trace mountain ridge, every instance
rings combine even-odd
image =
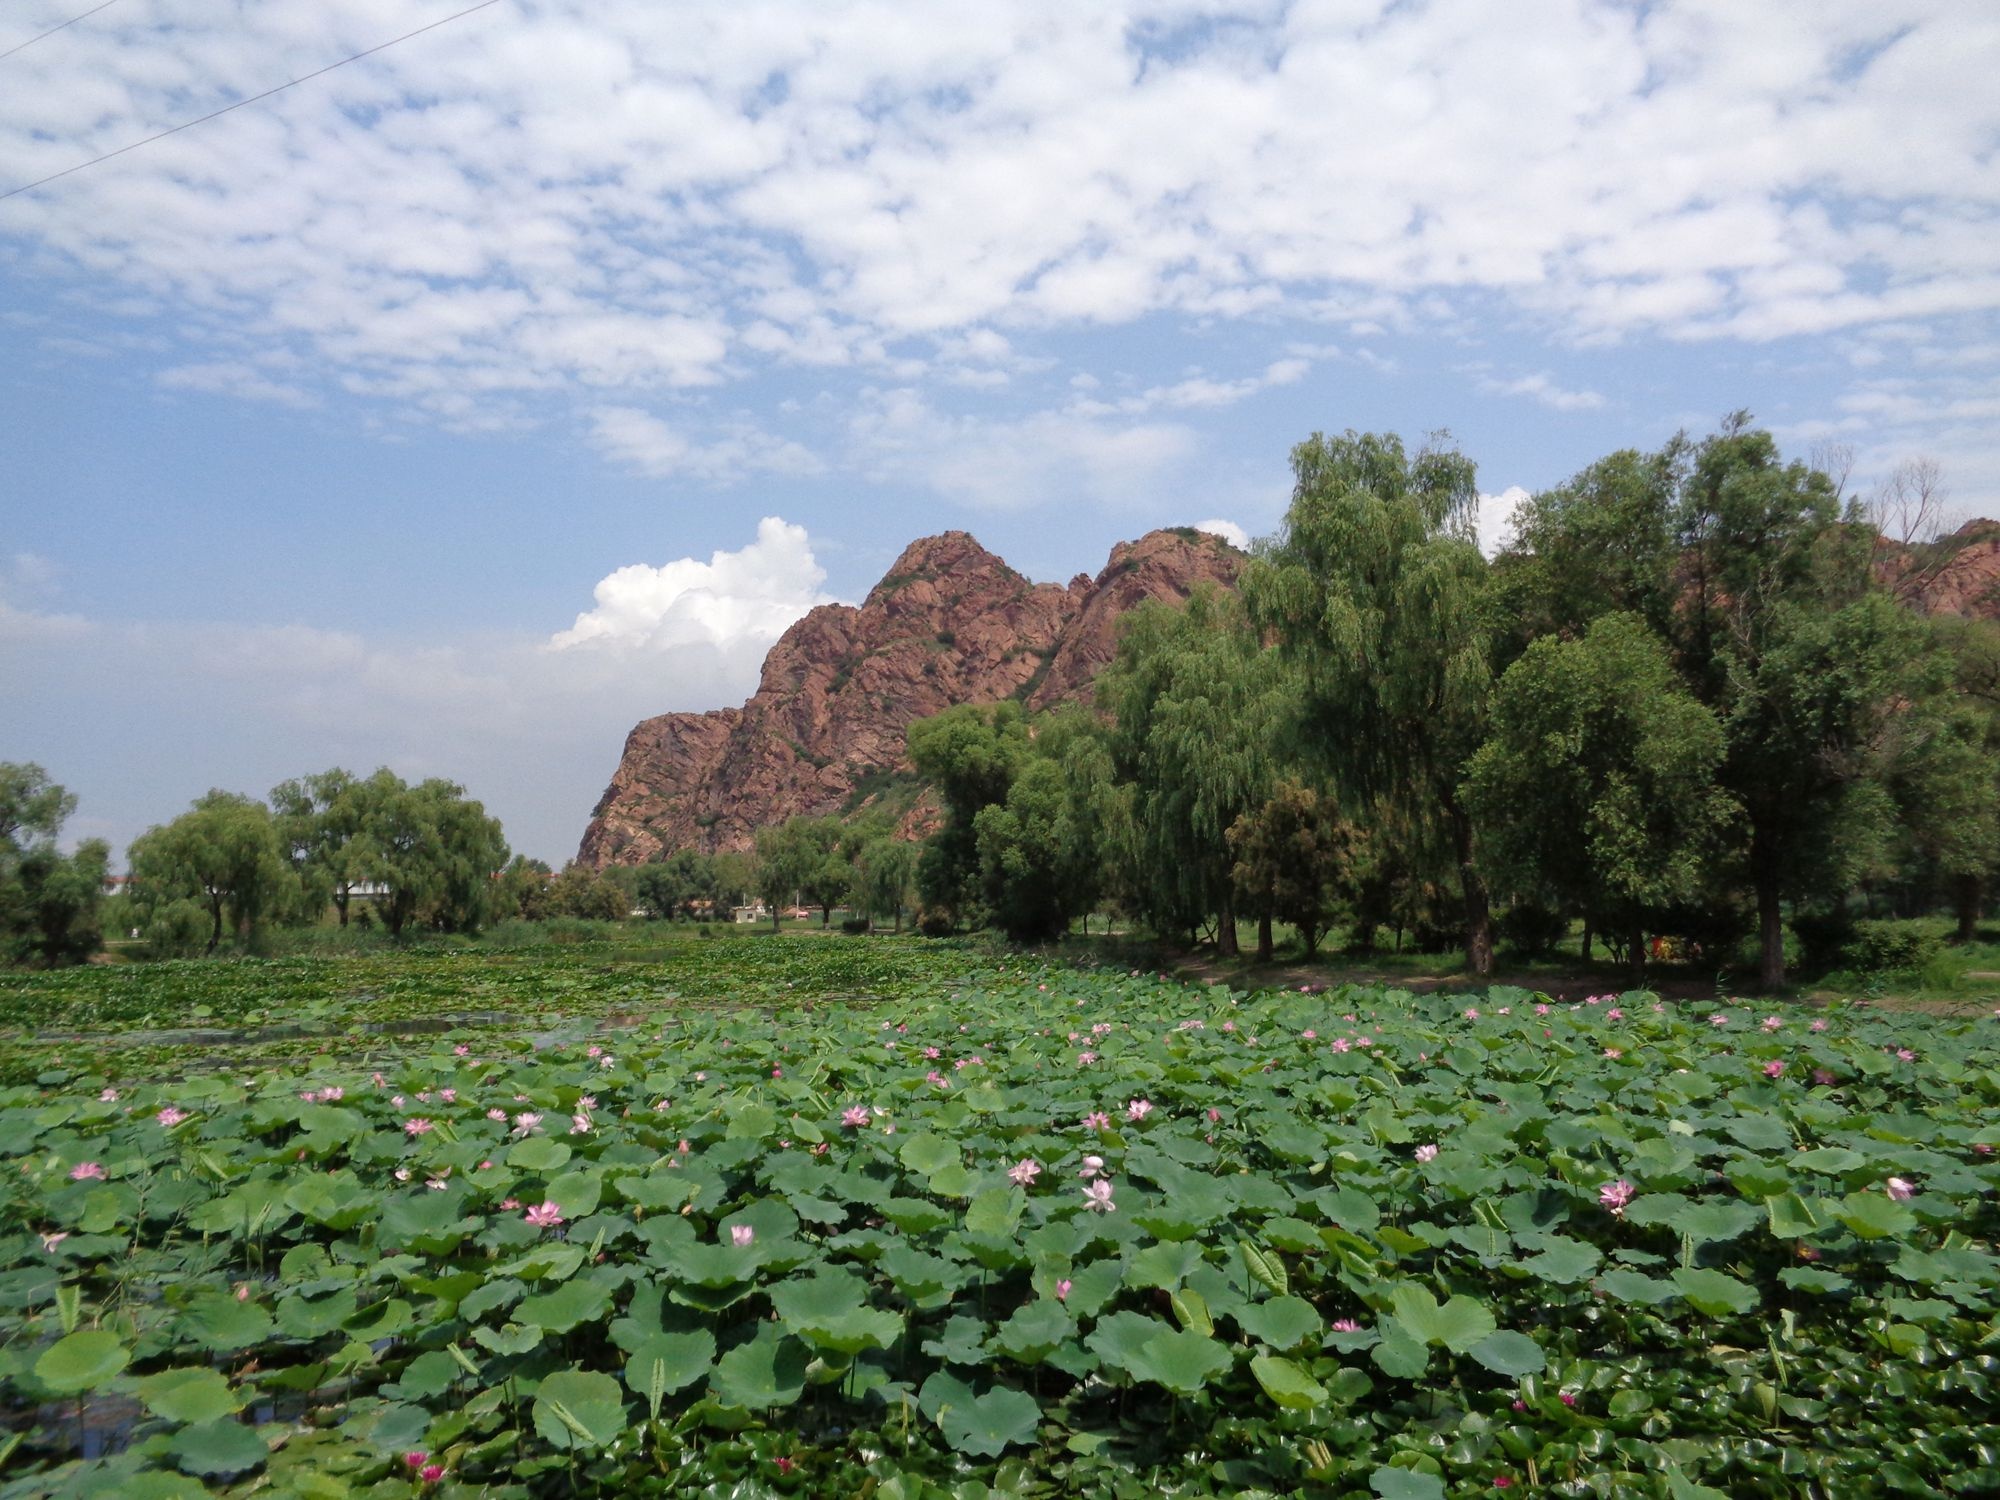
[[[911,541],[860,605],[817,605],[786,630],[765,658],[756,692],[739,708],[656,715],[635,726],[580,843],[578,861],[595,867],[642,863],[688,847],[711,852],[751,848],[756,828],[799,814],[834,814],[869,802],[878,786],[910,771],[904,740],[908,724],[958,704],[1017,699],[1034,713],[1086,697],[1093,678],[1115,652],[1117,619],[1145,599],[1183,600],[1199,585],[1232,586],[1246,557],[1221,538],[1189,528],[1168,528],[1116,545],[1098,575],[1079,574],[1066,585],[1033,583],[964,531],[948,531]]]

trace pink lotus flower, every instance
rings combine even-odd
[[[462,1057],[469,1055],[470,1049],[468,1044],[459,1044],[454,1046],[453,1051],[454,1055]]]
[[[1906,1062],[1912,1062],[1916,1060],[1917,1053],[1907,1048],[1897,1048],[1894,1055],[1900,1060]]]
[[[1603,1055],[1610,1059],[1617,1059],[1623,1056],[1622,1049],[1617,1047],[1606,1047],[1603,1051]]]
[[[424,1451],[412,1451],[404,1453],[403,1460],[406,1466],[413,1471],[420,1470],[429,1460],[429,1454]]]
[[[394,1179],[400,1182],[408,1182],[411,1178],[411,1173],[408,1168],[400,1167],[393,1172]]]
[[[1335,1039],[1330,1045],[1330,1050],[1336,1054],[1343,1054],[1351,1050],[1351,1045],[1347,1038],[1341,1037]]]
[[[1823,1019],[1816,1019],[1810,1023],[1809,1030],[1816,1033],[1823,1032],[1828,1029],[1828,1022]]]
[[[1332,1321],[1329,1326],[1331,1331],[1340,1332],[1360,1332],[1360,1326],[1356,1320],[1349,1318],[1343,1318]]]
[[[731,1227],[731,1242],[734,1247],[743,1248],[750,1246],[754,1242],[755,1232],[753,1227],[746,1224],[739,1224]]]
[[[1726,1014],[1719,1013],[1709,1016],[1709,1025],[1716,1027],[1723,1027],[1729,1024],[1729,1019]]]
[[[1085,1129],[1095,1131],[1101,1131],[1109,1128],[1111,1121],[1108,1113],[1100,1111],[1087,1114],[1083,1119],[1082,1124]]]
[[[120,1097],[119,1091],[115,1088],[106,1087],[99,1095],[99,1102],[116,1102]]]
[[[1098,1212],[1115,1212],[1115,1205],[1112,1200],[1113,1184],[1109,1178],[1099,1178],[1084,1186],[1085,1206],[1087,1210]]]
[[[1836,1075],[1831,1071],[1823,1067],[1814,1069],[1812,1073],[1812,1079],[1815,1084],[1821,1086],[1832,1086],[1837,1082]]]
[[[1551,1007],[1545,1003],[1538,1003],[1534,1009],[1534,1014],[1539,1017],[1547,1016],[1551,1012]]]
[[[61,1243],[69,1237],[69,1232],[53,1232],[41,1234],[42,1245],[45,1253],[53,1254]]]
[[[393,1108],[402,1108],[407,1102],[405,1096],[398,1094],[391,1097],[390,1102]]]
[[[170,1129],[181,1123],[188,1118],[187,1113],[172,1105],[168,1105],[159,1110],[156,1116],[157,1122],[162,1126]]]
[[[440,1101],[447,1103],[455,1103],[457,1099],[457,1089],[447,1087],[438,1091]]]
[[[938,1060],[942,1057],[941,1049],[935,1046],[927,1046],[922,1049],[922,1056],[927,1060]]]
[[[508,1118],[506,1111],[497,1107],[487,1109],[485,1117],[489,1120],[504,1123]]]
[[[1616,1217],[1622,1217],[1625,1208],[1635,1196],[1635,1190],[1632,1184],[1622,1178],[1601,1186],[1599,1194],[1600,1205]]]
[[[850,1128],[861,1128],[869,1124],[871,1118],[869,1109],[865,1106],[855,1105],[844,1110],[841,1117],[842,1126]]]
[[[1085,1051],[1077,1053],[1076,1062],[1077,1066],[1088,1066],[1095,1063],[1098,1059],[1098,1054],[1093,1051]]]
[[[1086,1155],[1082,1160],[1078,1175],[1086,1181],[1102,1174],[1104,1166],[1104,1158],[1094,1155]]]
[[[1059,1302],[1065,1302],[1072,1289],[1073,1284],[1070,1279],[1060,1279],[1055,1285],[1055,1294]]]
[[[1622,1009],[1614,1007],[1606,1013],[1606,1019],[1612,1021],[1619,1021],[1623,1019],[1625,1014]]]
[[[523,1111],[513,1116],[513,1135],[525,1136],[535,1131],[542,1124],[543,1117],[539,1112]]]
[[[424,1484],[436,1484],[444,1477],[446,1470],[442,1465],[432,1463],[426,1465],[419,1470],[418,1476]]]
[[[1915,1185],[1900,1177],[1892,1176],[1887,1178],[1884,1185],[1886,1193],[1893,1201],[1904,1202],[1915,1196],[1916,1190]]]
[[[1309,1028],[1301,1032],[1301,1039],[1308,1041],[1316,1040],[1317,1036],[1316,1030]]]
[[[1210,1123],[1219,1123],[1222,1119],[1221,1112],[1216,1108],[1211,1107],[1206,1112],[1206,1117]]]
[[[1415,1160],[1420,1163],[1427,1163],[1434,1160],[1439,1153],[1438,1145],[1426,1143],[1417,1147],[1414,1152]]]
[[[510,1212],[520,1208],[520,1204],[518,1200],[510,1197],[502,1200],[499,1205],[499,1209],[504,1212]]]
[[[1007,1176],[1015,1183],[1025,1188],[1031,1185],[1040,1174],[1043,1168],[1033,1158],[1021,1160],[1008,1170]]]
[[[1783,1022],[1780,1017],[1774,1015],[1765,1017],[1760,1027],[1766,1032],[1776,1032],[1782,1028]]]
[[[1762,1071],[1767,1078],[1776,1079],[1783,1075],[1786,1065],[1782,1060],[1772,1059],[1765,1064]]]
[[[575,1135],[592,1133],[594,1127],[589,1115],[580,1113],[572,1116],[569,1133]]]
[[[83,1162],[75,1166],[68,1174],[71,1180],[80,1181],[106,1178],[104,1166],[96,1162]]]
[[[1148,1100],[1142,1098],[1129,1101],[1126,1110],[1126,1120],[1134,1122],[1141,1121],[1153,1111],[1153,1104]]]
[[[414,1138],[428,1133],[434,1129],[434,1122],[424,1117],[412,1117],[404,1122],[403,1128],[406,1134]]]
[[[1473,1007],[1467,1007],[1463,1013],[1465,1018],[1470,1021],[1475,1021],[1479,1019],[1481,1014],[1477,1008]]]
[[[546,1200],[540,1204],[526,1210],[524,1217],[527,1223],[536,1228],[548,1228],[561,1225],[565,1220],[558,1204],[551,1200]]]

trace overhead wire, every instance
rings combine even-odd
[[[117,2],[117,0],[103,0],[100,4],[12,47],[0,54],[1,61],[93,15]]]
[[[47,176],[0,193],[0,201],[28,192],[173,135],[196,127],[236,110],[261,101],[354,62],[359,61],[496,4],[501,0],[480,0],[475,4],[385,42],[356,53],[303,75],[200,116],[99,155]]]

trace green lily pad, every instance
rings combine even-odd
[[[34,1366],[36,1379],[51,1392],[60,1395],[73,1395],[96,1389],[118,1375],[131,1359],[131,1353],[112,1332],[99,1329],[69,1333],[41,1353]]]

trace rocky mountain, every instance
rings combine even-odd
[[[757,828],[795,815],[851,812],[909,783],[905,733],[910,723],[958,704],[1017,699],[1035,711],[1086,698],[1093,676],[1113,656],[1117,618],[1145,599],[1182,600],[1199,584],[1232,585],[1245,557],[1217,537],[1187,529],[1160,530],[1116,547],[1098,576],[1079,575],[1066,586],[1032,583],[962,531],[912,542],[862,604],[816,607],[787,630],[766,657],[758,690],[741,709],[659,715],[636,726],[581,843],[578,859],[593,866],[642,863],[679,849],[748,850]]]

